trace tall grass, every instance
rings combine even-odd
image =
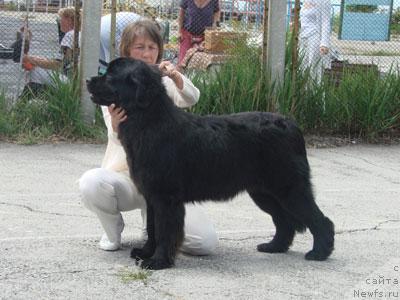
[[[344,73],[344,77],[338,87],[325,82],[326,99],[325,100],[326,110],[324,118],[324,127],[334,132],[346,133],[351,136],[357,136],[371,138],[373,139],[382,134],[386,134],[396,130],[400,129],[400,79],[396,72],[391,72],[382,77],[373,72],[369,71],[361,71],[354,73]]]
[[[297,69],[294,77],[291,62],[291,43],[287,47],[284,81],[278,87],[262,69],[259,50],[243,45],[234,53],[229,61],[214,72],[212,76],[208,73],[197,73],[192,76],[193,83],[200,88],[201,94],[200,102],[192,109],[194,113],[205,114],[213,113],[219,114],[253,110],[277,112],[290,116],[296,120],[306,133],[335,134],[372,139],[384,134],[400,134],[400,83],[399,70],[392,69],[387,75],[381,76],[375,72],[356,71],[344,73],[338,86],[328,78],[318,83],[312,80],[309,70],[301,71]]]
[[[78,80],[73,80],[63,81],[56,75],[52,77],[53,85],[46,88],[43,92],[36,96],[31,96],[18,99],[17,103],[9,109],[6,105],[6,98],[4,92],[0,99],[0,133],[0,137],[7,138],[22,143],[34,143],[53,139],[80,140],[89,140],[93,141],[105,139],[101,122],[98,112],[96,117],[97,121],[95,126],[89,126],[84,123],[82,118],[80,101]]]
[[[244,44],[232,51],[227,62],[211,72],[197,72],[190,75],[194,83],[201,91],[200,102],[191,109],[196,114],[221,114],[245,111],[262,111],[279,112],[294,118],[306,133],[335,134],[373,139],[382,135],[400,135],[400,71],[398,66],[383,76],[374,72],[356,71],[343,73],[339,86],[327,78],[320,82],[314,82],[309,70],[301,71],[297,69],[293,75],[291,43],[287,44],[284,79],[281,85],[277,85],[263,69],[260,62],[261,52],[257,49]],[[55,137],[69,140],[104,141],[106,137],[100,110],[96,115],[96,122],[94,126],[88,126],[83,123],[80,108],[79,89],[77,81],[61,81],[57,75],[54,79],[54,85],[45,90],[41,95],[30,99],[21,99],[11,108],[7,107],[6,94],[0,90],[0,138],[10,139],[22,143],[32,143],[51,140]]]
[[[236,48],[236,51],[231,53],[231,58],[224,64],[219,66],[219,69],[211,71],[193,73],[191,77],[193,82],[201,91],[201,97],[199,103],[192,108],[193,113],[205,114],[212,113],[216,114],[229,113],[254,110],[270,111],[275,109],[272,99],[273,84],[266,84],[269,79],[262,70],[259,62],[257,58],[260,54],[259,50],[249,47],[245,49],[243,44],[240,48]],[[243,51],[247,55],[240,55]]]

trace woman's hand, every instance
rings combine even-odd
[[[178,89],[182,90],[183,88],[183,81],[181,73],[177,70],[175,66],[169,61],[164,61],[159,64],[159,68],[163,75],[170,77],[178,88]]]
[[[22,59],[22,68],[23,68],[28,71],[32,70],[35,66],[35,64],[34,64],[32,56],[26,55],[24,55]]]
[[[111,104],[108,108],[108,110],[111,116],[111,121],[112,127],[114,132],[118,133],[120,123],[125,121],[127,118],[127,116],[125,112],[126,111],[119,107],[114,106],[116,105],[115,104]]]
[[[321,46],[320,49],[320,53],[321,55],[325,55],[329,53],[329,48],[324,46]]]

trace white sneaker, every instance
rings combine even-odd
[[[111,242],[108,238],[107,234],[105,233],[104,233],[101,238],[100,242],[99,243],[99,248],[105,251],[115,251],[121,248],[121,242],[119,241],[115,242]]]
[[[121,234],[119,236],[117,241],[115,242],[111,242],[108,237],[106,233],[105,232],[102,236],[100,241],[99,242],[99,248],[105,251],[115,251],[121,248]],[[122,232],[124,228],[124,224],[122,221],[121,230],[120,232],[122,233]]]

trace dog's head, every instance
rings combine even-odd
[[[87,81],[88,91],[91,93],[93,102],[100,105],[108,106],[114,103],[116,106],[121,107],[128,113],[134,109],[143,109],[149,106],[154,100],[163,90],[163,86],[161,80],[161,74],[156,67],[151,66],[141,61],[130,58],[117,58],[110,63],[106,73],[101,76],[96,76]]]

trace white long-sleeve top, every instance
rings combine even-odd
[[[300,38],[309,38],[314,36],[319,39],[320,43],[320,47],[325,47],[330,48],[330,38],[331,26],[330,21],[331,9],[331,5],[330,0],[305,0],[302,7],[300,11],[300,21],[301,23]]]
[[[102,111],[108,134],[108,139],[106,151],[102,163],[101,167],[110,170],[118,172],[122,172],[129,176],[129,172],[125,152],[116,134],[113,130],[111,120],[111,116],[106,106],[102,106]],[[181,74],[183,81],[183,90],[178,89],[174,82],[170,78],[166,76],[161,79],[166,89],[168,95],[178,107],[184,108],[189,107],[197,103],[200,96],[200,92],[187,77]]]

